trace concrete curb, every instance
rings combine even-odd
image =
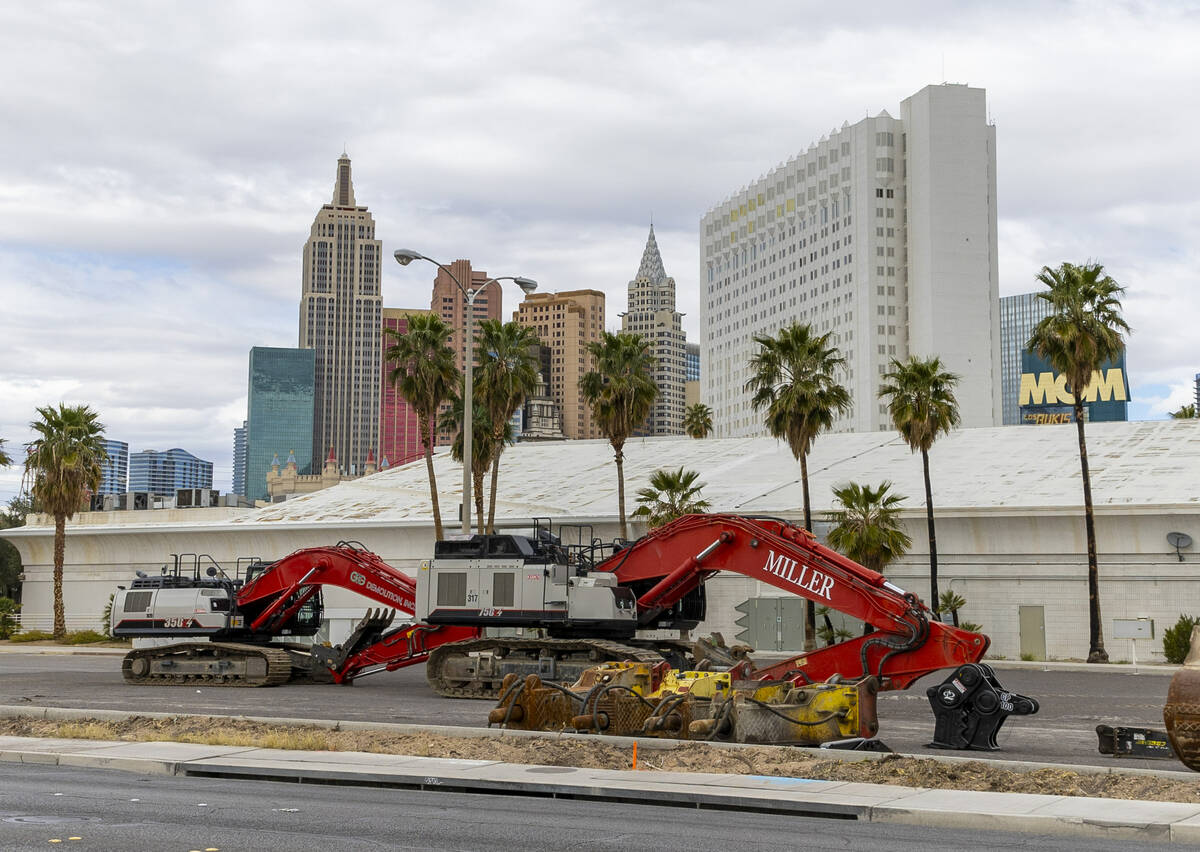
[[[1047,836],[1123,838],[1181,843],[1200,843],[1200,804],[1145,802],[1044,795],[941,790],[794,778],[519,765],[483,760],[458,760],[344,752],[284,752],[262,749],[171,743],[124,743],[0,737],[0,760],[212,778],[247,778],[322,784],[339,783],[439,791],[522,794],[554,797],[752,811],[861,821],[1024,832]]]
[[[91,656],[123,656],[128,653],[130,649],[100,647],[78,646],[50,644],[19,643],[17,644],[0,644],[0,654],[70,655]]]
[[[884,759],[894,756],[952,764],[979,763],[992,768],[1024,773],[1047,769],[1074,772],[1081,775],[1123,774],[1195,782],[1200,781],[1200,775],[1186,770],[1164,770],[1123,766],[1115,758],[1111,766],[1078,765],[992,759],[971,753],[967,755],[863,752],[833,750],[808,747],[675,740],[671,739],[604,736],[602,742],[629,748],[636,742],[641,751],[667,751],[688,743],[714,749],[735,750],[750,748],[786,749],[820,759],[853,762]],[[438,735],[471,739],[496,738],[567,740],[597,742],[597,735],[565,732],[557,733],[538,731],[344,720],[330,720],[234,715],[225,718],[262,724],[292,727],[308,726],[334,731],[381,731],[403,735]],[[123,721],[135,716],[152,719],[189,718],[217,718],[212,714],[199,714],[80,709],[30,706],[0,705],[0,718],[29,718],[52,721],[75,721],[80,720]]]
[[[1100,672],[1133,675],[1158,675],[1173,676],[1181,667],[1172,664],[1140,663],[1136,666],[1126,663],[1091,664],[1083,662],[1063,661],[985,660],[985,663],[997,671],[1010,670],[1020,670],[1082,672]]]

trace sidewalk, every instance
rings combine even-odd
[[[104,741],[0,737],[0,760],[19,763],[109,769],[149,774],[218,778],[253,778],[295,782],[338,783],[439,791],[520,793],[689,807],[726,808],[824,818],[1025,832],[1045,836],[1103,837],[1192,844],[1200,844],[1200,805],[1025,794],[938,790],[807,779],[722,774],[603,770],[348,752],[309,752],[163,742],[123,743]]]

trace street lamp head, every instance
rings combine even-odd
[[[406,266],[415,260],[423,259],[423,255],[410,249],[397,249],[394,253],[395,260],[402,266]]]
[[[527,295],[533,292],[538,286],[535,280],[528,278],[518,276],[513,278],[513,280],[523,291]]]

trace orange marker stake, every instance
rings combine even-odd
[[[633,742],[632,753],[632,769],[637,771],[637,748],[638,744],[636,740]]]

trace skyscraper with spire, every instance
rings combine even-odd
[[[299,316],[299,347],[315,350],[313,441],[311,459],[325,458],[331,449],[346,471],[361,470],[369,453],[378,453],[380,408],[382,302],[380,286],[382,245],[375,237],[375,222],[365,206],[356,206],[349,156],[339,156],[332,202],[320,207],[303,250],[303,280]]]
[[[633,280],[629,282],[627,311],[622,316],[622,332],[639,334],[648,344],[655,361],[653,377],[659,391],[642,433],[650,435],[681,435],[684,409],[685,361],[685,339],[681,324],[682,314],[676,310],[675,280],[667,276],[651,224],[640,265]]]

